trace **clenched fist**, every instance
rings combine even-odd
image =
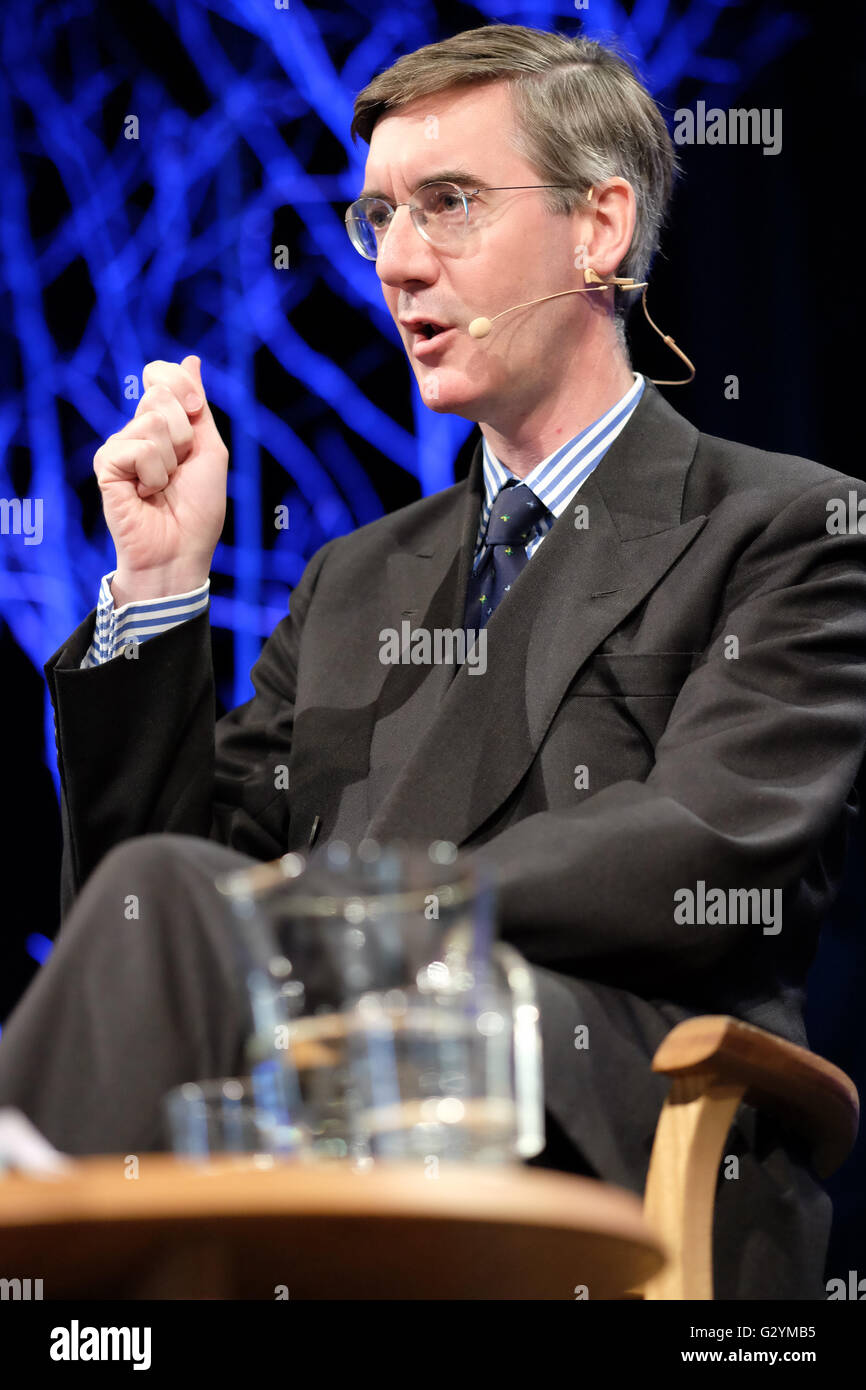
[[[180,364],[156,360],[146,365],[141,378],[145,389],[133,417],[123,429],[109,437],[94,455],[94,468],[102,495],[105,518],[116,548],[117,564],[111,587],[116,606],[131,600],[157,598],[194,589],[206,581],[225,519],[228,452],[215,424],[202,386],[200,358],[187,355]]]

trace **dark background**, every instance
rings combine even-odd
[[[297,4],[286,13],[251,4],[7,5],[0,21],[0,143],[4,172],[0,217],[0,495],[45,497],[45,536],[38,548],[0,534],[0,664],[3,703],[3,932],[0,938],[0,1020],[4,1019],[46,955],[57,929],[60,843],[56,765],[41,665],[95,604],[99,577],[114,565],[91,464],[95,448],[135,412],[122,384],[149,359],[202,355],[205,384],[232,454],[229,517],[212,578],[214,646],[221,710],[248,698],[250,667],[309,556],[322,542],[463,476],[476,434],[462,420],[434,417],[421,403],[370,268],[350,249],[341,225],[343,208],[358,189],[367,146],[347,140],[352,97],[365,81],[402,52],[483,22],[516,22],[598,37],[617,32],[667,115],[702,98],[710,105],[783,109],[783,152],[765,157],[759,147],[679,147],[683,170],[650,284],[649,312],[697,364],[695,382],[663,393],[700,430],[812,459],[860,478],[866,474],[857,420],[858,374],[846,348],[861,317],[858,199],[865,23],[862,9],[823,19],[813,4],[703,4],[479,5]],[[827,924],[810,982],[808,1026],[812,1046],[866,1087],[866,1052],[859,1008],[865,982],[863,820],[852,842],[844,890]],[[837,1210],[827,1276],[866,1269],[866,1148],[864,1142],[828,1185]],[[681,373],[637,308],[629,321],[633,365],[651,377]],[[270,518],[278,502],[290,505],[290,532],[274,536]],[[273,269],[273,247],[289,247],[290,270]],[[140,118],[139,140],[122,139],[128,113]],[[739,399],[725,399],[725,378],[739,380]]]

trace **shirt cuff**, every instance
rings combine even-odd
[[[129,601],[116,609],[110,587],[115,572],[111,571],[101,579],[94,636],[91,646],[81,663],[81,668],[104,664],[123,651],[134,651],[140,643],[198,616],[207,608],[209,599],[209,579],[196,589],[183,593],[147,600]]]

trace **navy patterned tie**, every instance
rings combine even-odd
[[[527,562],[526,545],[533,537],[539,520],[547,514],[547,508],[525,484],[508,483],[500,491],[492,506],[482,556],[468,583],[464,621],[468,633],[485,628],[493,611],[519,575]]]

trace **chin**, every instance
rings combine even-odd
[[[433,412],[455,414],[474,420],[479,418],[476,411],[481,405],[482,397],[477,384],[471,382],[464,377],[453,378],[447,373],[440,370],[437,378],[438,384],[438,394],[430,395],[430,382],[433,377],[432,372],[423,379],[416,378],[420,394],[425,405]]]

